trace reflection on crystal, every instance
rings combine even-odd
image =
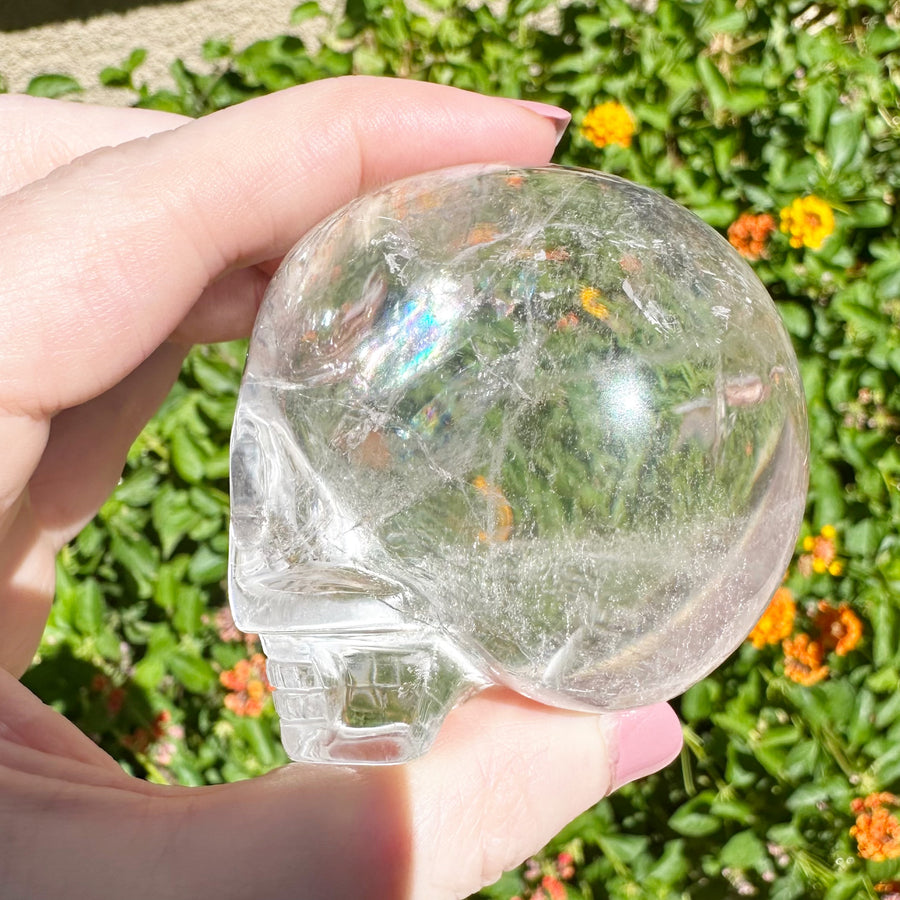
[[[789,562],[805,501],[807,440],[804,403],[795,359],[775,308],[755,276],[718,234],[656,193],[606,175],[577,170],[469,167],[413,178],[356,201],[305,237],[285,259],[260,310],[238,406],[233,440],[231,600],[238,626],[262,635],[286,747],[293,758],[375,763],[405,760],[425,751],[448,710],[471,691],[496,681],[544,702],[578,709],[615,709],[673,697],[713,669],[749,632]]]

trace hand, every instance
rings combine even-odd
[[[200,789],[163,787],[132,779],[76,728],[30,695],[15,679],[34,655],[52,598],[55,554],[94,514],[118,480],[129,445],[170,388],[189,344],[246,335],[277,259],[312,225],[361,191],[418,171],[454,164],[500,160],[520,165],[544,164],[554,149],[554,120],[531,109],[435,85],[359,78],[320,82],[249,102],[197,121],[141,110],[113,110],[0,96],[0,193],[0,309],[4,335],[0,370],[0,667],[0,769],[0,878],[5,898],[205,897],[216,898],[349,897],[426,899],[465,896],[539,848],[564,824],[616,786],[668,763],[681,746],[678,722],[665,704],[633,713],[595,717],[550,710],[500,690],[485,692],[451,714],[430,754],[406,767],[355,770],[295,765],[251,782]]]

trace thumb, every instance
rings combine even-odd
[[[409,897],[418,900],[453,900],[468,896],[541,848],[570,821],[622,785],[664,767],[678,755],[682,742],[681,727],[673,710],[665,703],[635,710],[601,715],[571,713],[540,705],[506,691],[490,691],[476,697],[450,715],[430,753],[409,766],[413,848]]]

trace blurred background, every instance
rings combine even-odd
[[[547,101],[572,111],[573,122],[558,148],[556,161],[609,171],[660,190],[715,227],[748,262],[774,297],[798,354],[809,406],[812,460],[806,519],[785,581],[750,637],[721,668],[673,702],[684,723],[685,751],[666,771],[621,789],[569,825],[545,850],[480,895],[505,900],[584,898],[707,900],[751,896],[776,900],[900,900],[900,226],[900,5],[894,0],[585,0],[458,4],[447,0],[347,0],[346,4],[196,0],[169,3],[33,1],[0,5],[0,73],[5,89],[70,100],[144,106],[198,116],[267,92],[324,77],[356,73],[425,79],[493,94]],[[285,761],[258,644],[235,630],[226,603],[228,439],[246,345],[236,342],[195,349],[172,393],[132,449],[119,487],[97,516],[59,556],[57,595],[41,649],[24,681],[137,775],[165,783],[204,784],[250,777]],[[603,314],[602,298],[588,290],[565,321]]]

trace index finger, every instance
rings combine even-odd
[[[544,164],[555,146],[554,122],[509,102],[432,84],[382,79],[346,78],[318,82],[254,100],[161,134],[90,154],[0,201],[0,236],[5,250],[0,265],[0,303],[6,352],[0,358],[0,409],[43,416],[99,395],[136,367],[175,329],[207,286],[225,272],[283,254],[309,227],[362,191],[409,174],[455,164],[497,160],[517,165]]]

